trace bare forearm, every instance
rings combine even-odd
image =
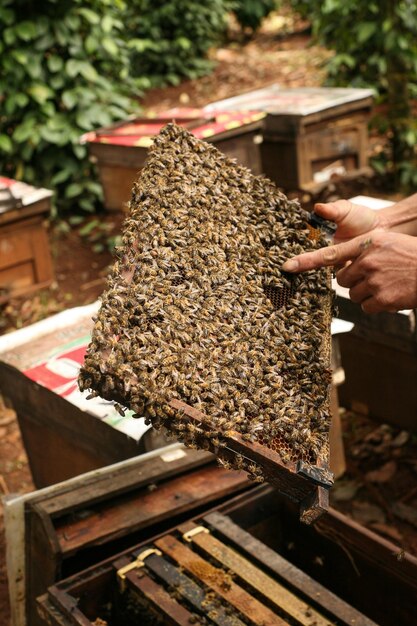
[[[392,231],[410,235],[417,236],[417,194],[414,194],[406,198],[389,207],[383,209],[378,212],[378,219],[379,225],[385,229]]]

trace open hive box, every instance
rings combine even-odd
[[[356,594],[361,591],[365,614],[295,565],[284,554],[286,541],[281,533],[285,507],[281,504],[278,516],[273,516],[274,508],[263,486],[217,508],[173,527],[124,552],[72,576],[54,585],[37,601],[42,623],[54,626],[156,626],[163,624],[188,626],[192,624],[226,626],[377,626],[368,615],[377,597],[365,564],[357,560],[357,552],[350,553],[346,547],[342,553],[349,562],[340,581],[341,587],[353,587],[351,595],[357,604]],[[304,528],[314,535],[295,542],[304,544],[306,554],[318,543],[321,552],[320,537],[315,528]],[[323,559],[329,558],[333,571],[340,575],[340,566],[333,556],[341,551],[337,543],[333,543]],[[360,567],[366,579],[351,580],[352,563]],[[377,579],[383,589],[388,582],[383,575]],[[405,618],[401,623],[383,620],[383,624],[410,624]],[[407,615],[407,609],[401,612],[401,619]],[[299,526],[293,519],[293,529]],[[273,547],[268,545],[274,536]],[[381,567],[381,555],[377,566]],[[396,583],[391,579],[393,590]]]
[[[295,254],[325,244],[319,232],[308,226],[307,216],[296,202],[289,201],[269,180],[255,176],[185,130],[170,124],[163,130],[155,142],[141,176],[133,190],[130,214],[125,224],[123,238],[94,327],[93,336],[79,380],[80,387],[118,403],[149,419],[157,427],[162,426],[188,445],[214,451],[223,466],[245,470],[257,481],[267,480],[301,506],[301,518],[308,523],[327,509],[332,476],[328,470],[331,296],[327,269],[290,277],[281,272],[282,262]]]

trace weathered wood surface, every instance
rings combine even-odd
[[[289,623],[277,615],[238,585],[230,579],[226,579],[225,574],[220,568],[216,568],[178,541],[171,535],[167,535],[155,541],[155,545],[172,559],[182,568],[197,578],[238,610],[251,624],[267,626],[285,626]]]
[[[295,512],[286,499],[279,498],[270,486],[258,488],[188,522],[130,549],[118,557],[113,557],[56,585],[59,590],[80,601],[77,606],[90,620],[100,603],[100,597],[108,597],[110,588],[116,588],[117,569],[136,560],[151,545],[163,551],[163,556],[151,555],[143,558],[144,566],[126,573],[126,586],[131,591],[144,576],[151,576],[156,583],[171,584],[177,601],[183,598],[198,612],[199,602],[212,601],[213,595],[203,599],[201,591],[206,586],[229,603],[251,624],[269,623],[330,624],[341,626],[383,626],[414,625],[417,578],[417,559],[405,554],[397,561],[398,548],[332,510],[313,527],[298,524]],[[331,582],[331,588],[338,587],[344,597],[354,597],[356,609],[306,573],[314,567],[314,558],[321,554],[322,568]],[[295,542],[298,552],[291,552],[296,561],[301,555],[305,572],[270,546],[281,543],[284,553],[288,542]],[[192,545],[178,539],[181,533],[202,524],[215,536],[200,534],[192,536]],[[303,615],[304,603],[310,603],[312,611]],[[278,616],[273,613],[278,604],[284,605]],[[216,624],[223,626],[224,615],[220,613]],[[224,568],[235,573],[230,579],[224,572]],[[57,607],[63,597],[58,595],[55,600]],[[360,610],[371,615],[375,621],[363,615]],[[253,592],[262,609],[253,600]],[[248,605],[246,594],[252,598]],[[156,588],[151,591],[155,599]]]
[[[347,336],[340,335],[340,345],[344,370],[346,377],[345,382],[339,389],[340,402],[344,406],[372,416],[372,418],[412,432],[417,432],[417,386],[415,382],[417,378],[417,353],[402,350],[370,338],[362,337],[348,332]],[[409,347],[415,345],[410,342]]]
[[[217,467],[211,454],[192,450],[180,449],[185,455],[168,462],[163,460],[164,452],[145,461],[138,460],[112,472],[80,481],[76,487],[63,486],[54,496],[40,496],[26,506],[27,564],[26,584],[27,588],[27,613],[33,615],[35,611],[35,598],[46,591],[47,587],[61,579],[70,567],[73,572],[77,562],[82,562],[84,567],[94,561],[94,552],[101,546],[105,550],[127,537],[151,532],[155,525],[171,524],[180,516],[252,487],[244,472],[233,472]]]
[[[24,217],[25,212],[9,211],[0,216],[0,238],[2,246],[0,252],[0,287],[7,291],[0,297],[0,304],[10,297],[20,295],[48,285],[52,282],[54,275],[48,239],[40,210],[34,208],[29,213],[31,217]],[[43,207],[43,214],[50,209]],[[17,214],[20,213],[20,220]]]
[[[215,512],[204,517],[204,521],[212,527],[233,546],[237,548],[257,563],[261,564],[299,592],[303,597],[307,596],[314,600],[326,614],[346,625],[376,626],[374,622],[367,618],[295,566],[276,552],[232,522],[229,518]],[[324,623],[317,618],[317,624]],[[321,620],[326,619],[321,616]]]
[[[417,599],[417,558],[342,514],[331,507],[325,516],[313,526],[297,525],[295,507],[281,497],[269,486],[261,486],[242,497],[238,496],[219,508],[219,512],[230,517],[240,528],[251,530],[276,552],[282,551],[284,555],[309,575],[318,580],[324,588],[371,617],[380,626],[393,626],[413,624]],[[302,582],[306,589],[308,582]]]
[[[217,498],[222,498],[235,493],[247,485],[248,481],[244,472],[236,472],[224,470],[215,466],[210,466],[188,474],[154,486],[152,491],[143,490],[122,500],[104,504],[93,509],[89,507],[89,514],[85,517],[80,517],[73,520],[64,520],[56,525],[56,537],[62,554],[68,556],[82,549],[86,549],[91,545],[97,545],[104,541],[108,542],[128,533],[134,533],[149,525],[151,519],[153,526],[171,517],[173,511],[177,515],[189,510],[193,503],[203,506],[212,500],[214,490]]]
[[[78,607],[78,599],[55,587],[52,587],[48,596],[51,602],[71,624],[79,626],[93,626],[92,623]]]
[[[333,484],[333,478],[327,467],[327,463],[320,458],[314,466],[301,461],[295,462],[291,461],[284,463],[278,453],[264,445],[257,442],[247,442],[237,431],[230,431],[223,436],[226,446],[222,448],[222,455],[232,454],[239,454],[245,459],[253,462],[261,467],[267,481],[276,487],[278,491],[302,506],[302,518],[307,524],[316,520],[326,509],[328,502],[326,492]],[[170,404],[172,407],[196,422],[200,428],[204,428],[205,420],[205,415],[200,411],[179,400],[173,399]],[[206,440],[210,446],[210,439]]]
[[[244,557],[211,534],[199,533],[192,537],[191,541],[199,547],[204,555],[215,559],[222,568],[232,571],[236,580],[242,580],[277,609],[283,611],[290,617],[294,619],[302,626],[330,626],[328,619],[312,608],[310,604],[301,599],[264,572],[251,561]],[[244,539],[244,553],[251,555],[246,543],[251,542],[252,538],[247,532],[245,537],[240,531],[240,537],[234,539],[234,546],[240,539]],[[179,531],[185,533],[199,527],[194,523],[189,522],[179,526]],[[229,523],[229,530],[237,527],[224,518],[225,525]],[[238,526],[237,530],[242,531]],[[214,512],[211,516],[216,516]],[[220,516],[216,515],[218,520]],[[262,546],[261,542],[257,542]],[[258,553],[258,561],[260,556]]]
[[[351,113],[342,110],[339,115],[324,120],[317,114],[305,118],[299,117],[268,115],[265,122],[264,140],[261,146],[262,167],[265,174],[278,185],[287,190],[303,189],[310,185],[315,185],[314,174],[335,161],[341,161],[347,172],[359,172],[367,167],[368,124],[369,114],[367,110]]]
[[[189,626],[192,621],[192,613],[178,602],[159,584],[150,578],[146,572],[142,569],[134,569],[126,573],[126,588],[129,589],[133,596],[138,598],[139,605],[145,605],[145,613],[154,613],[164,620],[164,624],[168,626]],[[130,563],[129,557],[125,556],[115,561],[113,565],[116,576],[118,569],[122,568]]]
[[[213,622],[219,626],[244,626],[244,623],[235,615],[231,616],[216,602],[208,597],[206,591],[192,579],[164,558],[156,555],[152,555],[146,559],[146,568],[160,581],[170,588],[175,588],[177,595],[182,597],[192,606],[194,610],[207,614]]]
[[[142,445],[89,413],[83,411],[63,398],[30,380],[15,367],[0,361],[0,392],[10,400],[17,415],[34,482],[38,488],[45,487],[97,468],[135,456],[144,451]]]
[[[71,623],[63,616],[61,612],[56,609],[49,599],[48,594],[45,594],[37,599],[37,611],[38,617],[41,622],[44,626],[71,626]]]

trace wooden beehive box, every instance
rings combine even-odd
[[[260,149],[257,140],[262,125],[263,113],[249,113],[243,114],[227,112],[223,114],[210,115],[199,109],[182,109],[173,109],[161,113],[158,118],[136,118],[84,135],[83,140],[87,142],[91,157],[97,162],[100,180],[104,191],[106,209],[119,211],[123,209],[130,198],[132,186],[145,162],[148,150],[159,131],[168,121],[172,120],[190,130],[196,136],[216,145],[220,150],[231,158],[236,158],[239,163],[251,169],[255,175],[261,173]]]
[[[51,191],[44,189],[38,189],[17,181],[0,176],[0,304],[11,297],[21,295],[50,285],[53,280],[53,270],[48,238],[45,226],[45,221],[50,212]]]
[[[0,394],[16,412],[34,483],[39,488],[54,484],[96,468],[138,455],[166,444],[166,438],[144,424],[144,420],[135,420],[121,417],[110,403],[86,401],[77,386],[77,375],[90,339],[93,325],[92,317],[98,308],[97,304],[67,310],[31,326],[0,337]]]
[[[213,456],[205,452],[189,450],[177,443],[72,479],[40,491],[10,499],[6,505],[6,531],[9,554],[8,570],[13,622],[16,626],[26,623],[31,626],[38,626],[44,623],[37,614],[35,598],[47,592],[48,587],[73,574],[155,533],[156,528],[169,528],[172,524],[252,487],[244,472],[230,472],[218,467]],[[26,545],[22,546],[17,529],[23,525]]]
[[[311,191],[318,185],[329,179],[332,174],[357,173],[365,171],[368,163],[368,126],[373,98],[373,91],[368,89],[326,88],[281,88],[277,85],[268,87],[209,105],[205,109],[211,112],[224,109],[240,111],[261,110],[267,113],[264,125],[261,153],[263,172],[279,186],[287,190],[304,190]]]
[[[169,530],[157,527],[136,545],[83,571],[74,571],[72,576],[52,586],[37,601],[39,626],[89,626],[101,624],[116,626],[141,623],[181,624],[200,623],[204,614],[207,624],[254,624],[321,626],[410,626],[414,624],[417,587],[417,560],[393,544],[382,539],[333,509],[315,526],[309,527],[298,524],[296,512],[269,487],[261,486],[178,524],[174,522]]]

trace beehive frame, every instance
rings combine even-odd
[[[119,257],[114,266],[93,333],[93,339],[80,375],[80,387],[126,406],[158,426],[163,425],[178,438],[197,447],[212,450],[226,467],[246,470],[253,479],[271,481],[281,492],[301,504],[303,521],[310,522],[327,508],[327,491],[333,481],[327,468],[328,450],[330,363],[330,278],[327,270],[291,278],[281,271],[282,262],[295,253],[323,244],[319,231],[312,230],[298,204],[287,199],[269,181],[254,176],[184,130],[169,124],[156,140],[147,165],[133,191],[131,216],[127,221]]]

